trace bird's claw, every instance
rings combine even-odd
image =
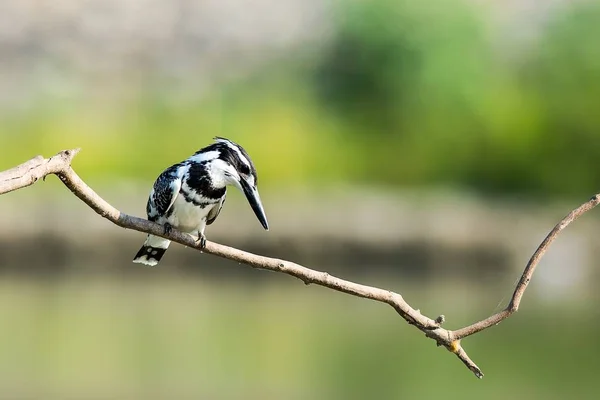
[[[200,232],[198,232],[198,238],[196,242],[198,244],[199,244],[200,249],[204,249],[206,246],[206,238],[204,234]]]
[[[170,234],[173,228],[173,226],[167,222],[163,226],[164,230],[164,234]]]

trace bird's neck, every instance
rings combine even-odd
[[[215,199],[221,198],[226,193],[226,185],[220,178],[218,173],[210,167],[210,163],[191,163],[188,171],[186,183],[189,188],[202,195],[203,197]]]

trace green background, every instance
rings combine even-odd
[[[505,203],[517,207],[551,207],[561,203],[562,216],[600,189],[600,6],[595,2],[575,2],[552,13],[533,37],[521,40],[504,36],[512,30],[494,28],[484,5],[455,0],[415,1],[335,1],[331,37],[290,51],[235,80],[216,85],[200,96],[182,87],[172,88],[168,79],[143,73],[119,94],[97,95],[94,86],[82,88],[75,96],[39,95],[28,107],[0,109],[0,169],[9,168],[37,154],[49,156],[65,148],[82,147],[74,165],[80,176],[120,205],[133,197],[122,187],[148,188],[160,171],[209,143],[217,135],[231,138],[244,145],[258,167],[261,192],[291,215],[298,210],[286,206],[286,198],[303,189],[317,202],[324,188],[376,196],[420,189],[471,195],[493,208]],[[453,355],[441,349],[385,306],[296,282],[276,274],[237,275],[241,267],[228,263],[227,276],[192,278],[177,269],[139,269],[130,274],[129,255],[107,247],[97,235],[83,235],[77,243],[66,242],[65,249],[85,244],[125,261],[116,271],[96,262],[92,251],[51,252],[30,236],[21,237],[23,258],[17,274],[0,251],[0,398],[115,398],[364,399],[370,398],[529,399],[597,398],[600,336],[596,272],[573,300],[539,287],[525,295],[521,311],[500,325],[464,341],[464,347],[487,376],[478,381]],[[410,304],[432,317],[445,313],[448,328],[458,328],[498,311],[511,292],[510,277],[482,279],[445,270],[444,259],[430,274],[454,279],[414,279],[411,271],[394,269],[401,256],[389,259],[386,270],[364,263],[342,276],[400,292]],[[66,195],[60,198],[61,210],[51,209],[39,190],[35,199],[39,213],[22,208],[24,224],[36,223],[35,232],[61,233],[60,221],[76,200]],[[286,251],[285,240],[263,251],[267,255]],[[330,259],[324,258],[306,266],[328,271]],[[560,217],[553,214],[540,225],[546,233]],[[62,259],[61,268],[43,262],[48,253]],[[565,257],[561,272],[566,278],[572,270],[569,257]],[[481,220],[482,230],[506,229]],[[2,249],[19,245],[3,236]],[[416,248],[417,255],[435,252],[436,248]],[[52,181],[44,190],[58,191],[59,183]],[[210,264],[213,258],[201,256],[200,262]],[[519,220],[507,229],[519,230]],[[14,229],[3,223],[4,233]]]

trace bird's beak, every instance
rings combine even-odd
[[[257,189],[252,187],[243,179],[241,179],[241,185],[244,193],[251,207],[259,221],[265,230],[269,230],[268,224],[265,212]]]

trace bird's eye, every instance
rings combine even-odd
[[[240,172],[245,175],[249,175],[250,173],[250,169],[247,165],[243,164],[240,167]]]

